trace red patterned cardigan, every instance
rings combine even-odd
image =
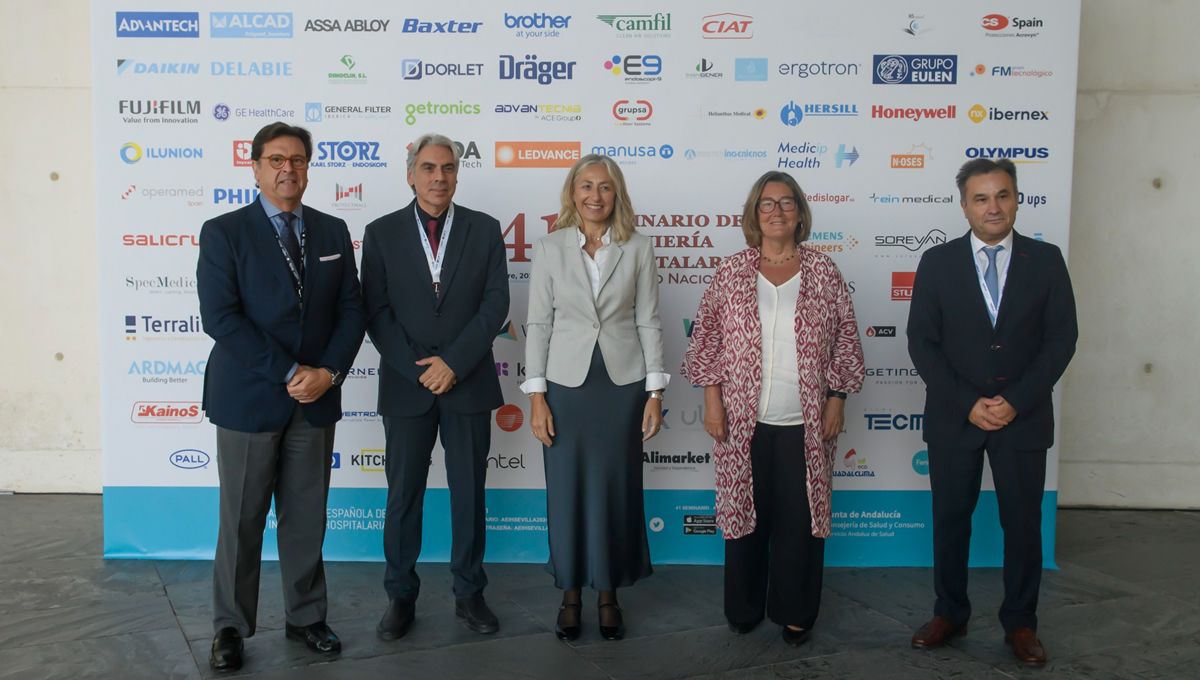
[[[724,259],[702,298],[682,368],[682,375],[696,386],[721,385],[727,417],[727,440],[714,445],[717,521],[727,540],[750,535],[757,521],[753,503],[750,443],[755,426],[762,381],[761,332],[757,294],[757,283],[760,249],[748,248]],[[822,538],[830,536],[832,476],[837,440],[822,441],[819,427],[828,389],[850,393],[860,391],[865,376],[864,359],[850,293],[835,263],[824,254],[801,247],[801,289],[796,303],[795,325],[807,464],[807,492],[812,516],[811,535]]]

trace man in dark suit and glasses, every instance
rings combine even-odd
[[[420,583],[414,567],[421,549],[423,502],[432,449],[439,434],[444,448],[452,527],[451,567],[457,614],[475,632],[494,633],[499,623],[481,594],[488,581],[482,566],[484,551],[484,489],[491,432],[490,413],[503,403],[491,346],[508,313],[509,299],[505,249],[497,219],[453,203],[461,153],[449,138],[427,133],[409,147],[406,178],[416,197],[410,204],[367,225],[364,236],[362,281],[369,335],[380,355],[378,410],[385,424],[388,491],[384,531],[385,587],[390,603],[376,630],[380,639],[393,640],[406,634],[414,618]]]
[[[274,495],[279,557],[286,613],[286,635],[325,655],[340,653],[341,643],[326,624],[327,600],[322,554],[335,425],[341,416],[340,385],[362,343],[365,325],[352,243],[344,221],[302,205],[313,144],[308,130],[276,121],[260,130],[252,142],[253,173],[261,194],[252,204],[205,222],[201,230],[197,273],[200,310],[205,332],[215,340],[205,373],[204,409],[216,428],[220,491],[220,525],[214,565],[214,639],[209,664],[216,671],[236,670],[242,663],[243,639],[255,633],[263,528]]]
[[[1030,665],[1044,665],[1047,655],[1037,635],[1037,605],[1042,563],[1041,509],[1046,470],[1046,451],[1053,444],[1054,426],[1051,392],[1074,354],[1078,333],[1072,287],[1063,256],[1058,247],[1022,236],[1013,230],[1018,204],[1016,169],[1010,160],[975,159],[964,164],[956,178],[970,233],[925,252],[916,272],[907,330],[909,353],[927,388],[923,438],[927,442],[933,506],[935,616],[912,636],[913,647],[933,648],[964,632],[972,610],[967,595],[968,557],[972,516],[979,495],[984,451],[991,467],[1004,535],[1004,599],[998,615],[1017,660]]]

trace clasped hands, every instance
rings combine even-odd
[[[319,399],[332,387],[333,376],[324,368],[299,365],[292,378],[287,384],[288,395],[303,405],[312,403]]]
[[[1013,421],[1017,414],[1014,409],[1002,396],[990,397],[979,397],[969,412],[968,419],[972,424],[985,431],[998,431]]]
[[[416,361],[416,365],[426,367],[424,372],[419,377],[420,384],[431,391],[435,395],[441,395],[446,393],[456,384],[457,378],[455,373],[440,356],[432,356]]]

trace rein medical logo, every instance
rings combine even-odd
[[[701,24],[701,37],[705,39],[753,39],[753,17],[749,15],[732,13],[719,13],[702,17]]]
[[[193,424],[202,422],[203,418],[200,402],[176,401],[138,401],[133,404],[130,418],[132,423],[143,424]]]
[[[957,83],[957,55],[873,55],[873,83],[887,85],[952,85]]]
[[[618,76],[623,76],[626,83],[641,84],[662,81],[662,60],[660,56],[652,54],[640,55],[632,54],[630,55],[614,55],[603,63],[603,68]]]
[[[671,14],[659,12],[652,14],[627,14],[597,15],[597,19],[613,28],[621,38],[662,38],[669,37],[671,26]]]
[[[1008,110],[995,107],[985,107],[976,103],[968,112],[969,119],[974,123],[978,124],[988,120],[993,121],[1046,121],[1050,119],[1047,111],[1041,110]]]
[[[137,163],[144,158],[148,160],[174,160],[178,159],[191,160],[203,160],[203,149],[199,147],[143,147],[134,142],[127,142],[119,148],[119,156],[124,163],[130,165]]]
[[[781,122],[790,127],[795,127],[806,117],[857,117],[859,113],[856,104],[839,103],[831,104],[809,104],[799,105],[793,100],[781,108],[780,115]]]
[[[570,168],[581,156],[581,143],[577,141],[497,141],[495,145],[495,168]]]
[[[292,12],[210,12],[210,37],[215,38],[293,38]]]
[[[538,60],[536,54],[525,54],[523,61],[510,54],[501,54],[499,58],[499,80],[526,80],[533,81],[543,86],[548,85],[557,80],[573,80],[573,71],[576,61],[570,61]]]
[[[911,301],[915,276],[915,272],[892,272],[891,277],[891,301],[898,301],[907,302]]]
[[[199,12],[116,12],[116,38],[199,38]]]

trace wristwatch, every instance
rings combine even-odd
[[[831,389],[830,387],[827,391],[826,396],[828,398],[836,397],[846,401],[847,393]]]
[[[653,390],[648,393],[650,398],[659,399],[661,402],[664,398],[663,390]]]
[[[331,387],[337,387],[341,385],[345,378],[345,374],[328,367],[322,367],[331,375]]]

